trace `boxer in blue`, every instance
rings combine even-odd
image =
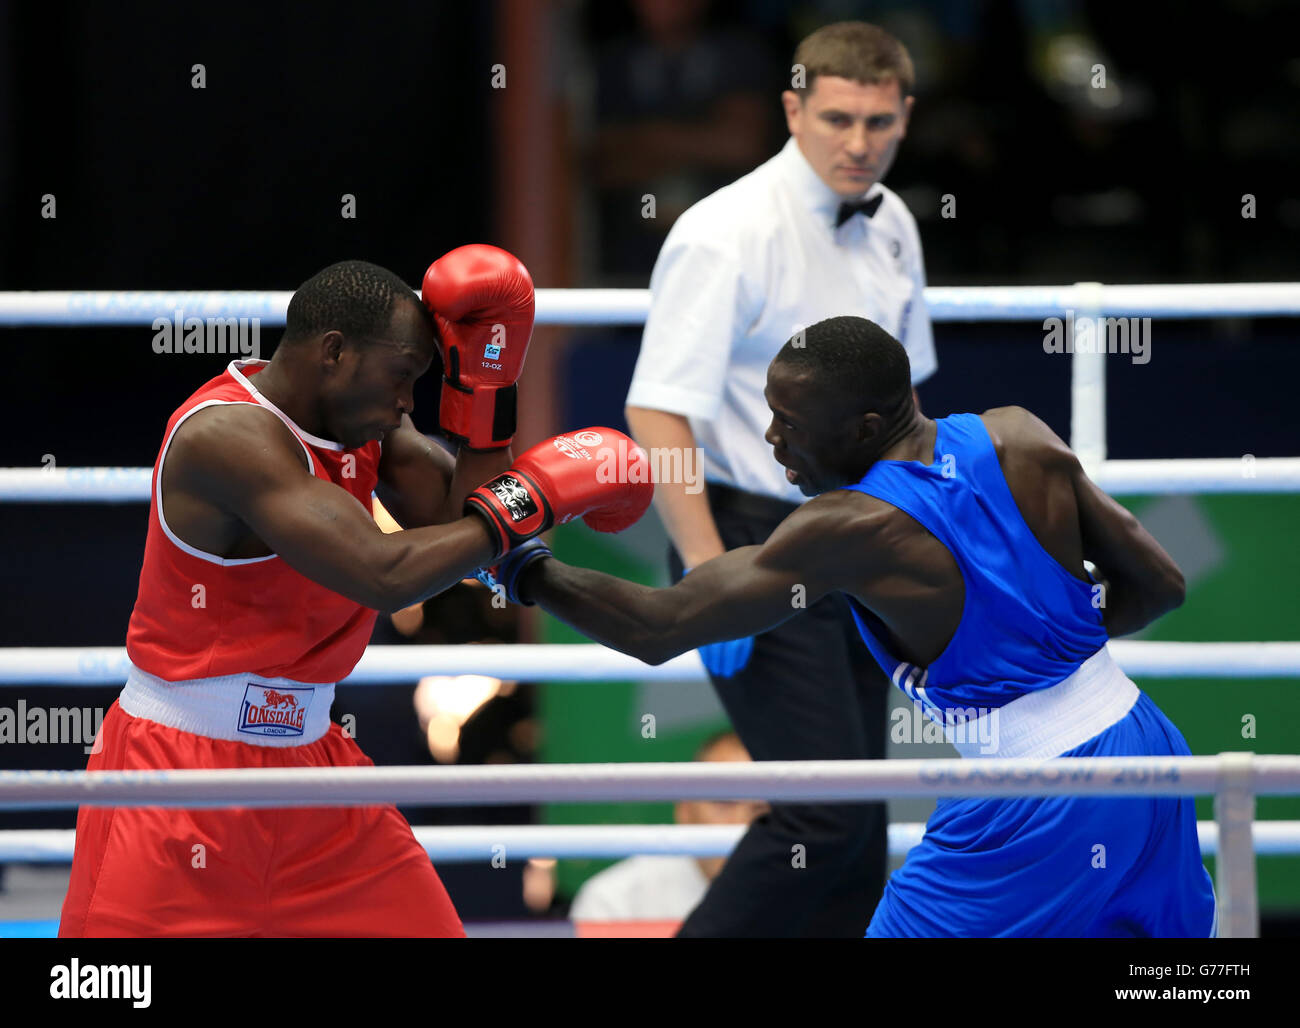
[[[1133,516],[1089,481],[1071,450],[1033,414],[1017,406],[927,420],[914,406],[906,351],[870,320],[839,316],[819,323],[787,342],[768,369],[766,397],[773,416],[765,437],[788,476],[810,500],[788,517],[764,545],[739,548],[701,565],[670,589],[655,590],[560,563],[540,544],[512,553],[497,572],[512,600],[539,605],[594,639],[653,664],[702,645],[758,633],[791,618],[799,606],[836,591],[846,595],[866,643],[891,679],[937,722],[964,757],[1189,755],[1178,728],[1119,670],[1107,650],[1107,638],[1138,630],[1183,602],[1184,582],[1175,563]],[[941,799],[921,841],[889,881],[867,936],[1209,936],[1215,934],[1215,898],[1197,843],[1194,804],[1186,797]]]

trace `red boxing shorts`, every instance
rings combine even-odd
[[[394,805],[364,807],[275,809],[79,808],[70,886],[62,911],[59,937],[179,936],[188,937],[464,937],[463,926],[429,858]],[[194,734],[128,714],[115,702],[105,716],[97,749],[89,758],[88,770],[125,770],[374,766],[357,745],[334,722],[318,740],[300,746],[270,747]]]

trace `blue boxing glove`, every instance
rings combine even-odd
[[[716,677],[729,678],[743,669],[750,660],[754,645],[754,636],[748,636],[743,638],[705,645],[698,648],[701,661],[709,672]],[[683,577],[690,572],[692,568],[684,568]]]
[[[509,601],[518,604],[533,606],[533,602],[520,599],[518,588],[524,570],[537,560],[553,556],[552,551],[539,537],[533,537],[516,546],[503,556],[497,564],[477,570],[475,577],[495,593],[500,586]]]

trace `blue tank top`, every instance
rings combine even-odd
[[[964,413],[938,420],[934,463],[928,466],[912,461],[877,461],[851,489],[879,498],[907,513],[941,542],[953,556],[965,582],[965,600],[959,627],[940,656],[925,669],[893,657],[882,640],[890,637],[880,620],[854,600],[849,602],[862,637],[887,675],[930,715],[942,721],[952,708],[998,708],[1024,694],[1056,685],[1108,642],[1100,610],[1094,603],[1094,586],[1073,576],[1044,550],[1022,517],[1004,477],[991,439],[979,415]]]

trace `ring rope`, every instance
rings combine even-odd
[[[1155,495],[1196,493],[1261,494],[1300,492],[1300,458],[1245,456],[1241,458],[1223,458],[1151,460],[1106,460],[1088,470],[1096,485],[1112,495]],[[19,503],[113,503],[146,502],[150,499],[152,467],[72,467],[62,468],[50,467],[0,467],[0,502]]]
[[[509,680],[584,682],[615,681],[671,681],[695,683],[705,681],[705,671],[695,650],[654,666],[598,644],[487,644],[483,645],[373,645],[368,648],[344,684],[353,685],[414,681],[430,675],[482,675]],[[1164,642],[1113,639],[1106,646],[1126,675],[1166,678],[1288,678],[1300,676],[1300,642]],[[0,684],[122,685],[130,668],[125,647],[0,647]]]
[[[1094,282],[1054,286],[927,286],[923,294],[932,321],[1031,321],[1056,316],[1066,310],[1087,311],[1091,316],[1201,318],[1232,316],[1281,317],[1300,315],[1300,283],[1232,283],[1109,285]],[[292,291],[82,291],[0,292],[0,326],[96,326],[119,325],[151,326],[157,317],[172,319],[178,309],[184,317],[256,317],[269,327],[283,326]],[[543,289],[536,289],[536,325],[644,324],[650,305],[649,289]]]
[[[546,859],[616,859],[636,855],[674,855],[700,857],[724,857],[730,854],[748,826],[740,825],[529,825],[411,826],[416,839],[435,863],[487,862],[503,854],[507,860]],[[74,856],[75,830],[0,830],[0,862],[69,863]],[[1257,856],[1284,856],[1300,854],[1300,821],[1256,821],[1253,826],[1254,851]],[[924,822],[894,823],[888,826],[888,855],[899,860],[924,837]],[[1218,825],[1212,821],[1198,822],[1198,838],[1203,857],[1214,857],[1218,851]]]
[[[1222,792],[1226,785],[1253,795],[1300,795],[1300,756],[1229,753],[1216,756],[975,759],[928,759],[820,761],[767,761],[750,764],[674,763],[368,767],[120,771],[0,771],[0,809],[67,808],[79,806],[155,806],[187,808],[354,806],[388,803],[472,805],[561,802],[625,802],[760,798],[773,801],[846,802],[914,796],[1191,796]]]

